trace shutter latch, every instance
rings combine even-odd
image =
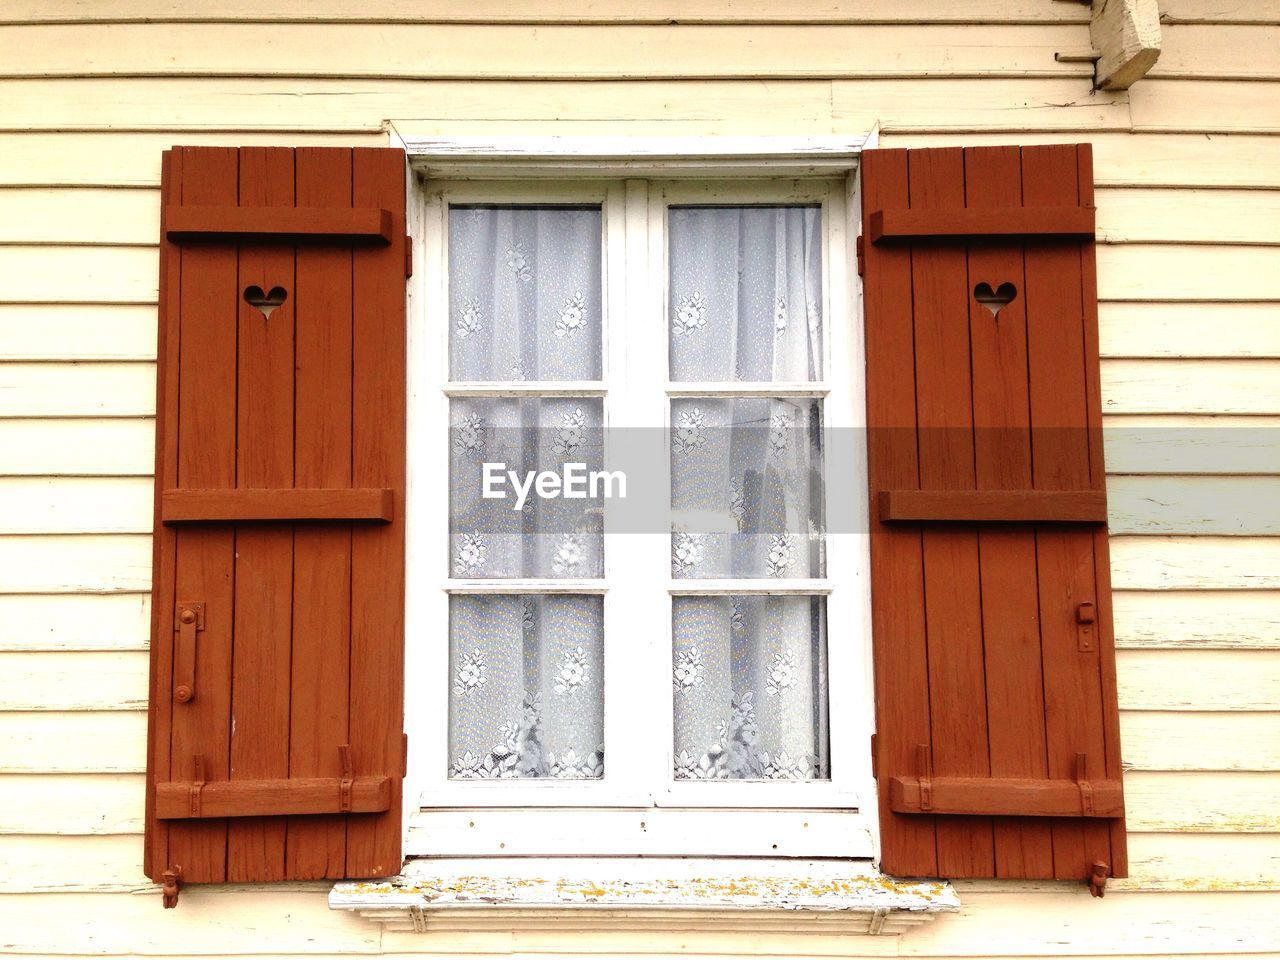
[[[196,693],[195,687],[197,632],[205,629],[205,603],[192,601],[181,601],[176,605],[175,624],[178,635],[174,658],[174,680],[173,697],[179,703],[188,703],[195,699]]]
[[[182,867],[174,864],[162,873],[162,900],[164,909],[171,909],[177,907],[182,878]]]
[[[1093,652],[1095,648],[1094,635],[1095,637],[1096,605],[1091,601],[1084,601],[1077,606],[1076,615],[1078,642],[1078,651],[1083,652]]]
[[[349,744],[339,746],[340,759],[343,773],[340,788],[339,807],[341,812],[346,813],[350,812],[352,808],[352,793],[354,777]]]
[[[1095,861],[1092,866],[1090,875],[1087,881],[1088,887],[1092,896],[1099,898],[1103,897],[1105,893],[1105,886],[1110,873],[1109,865],[1101,861]]]
[[[857,236],[855,243],[857,275],[863,276],[865,265],[864,238],[861,234]]]

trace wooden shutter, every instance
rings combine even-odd
[[[154,581],[145,870],[155,880],[177,867],[184,882],[233,882],[376,876],[398,873],[401,863],[405,398],[405,163],[402,151],[387,149],[194,148],[168,150],[163,162]]]
[[[877,727],[875,750],[882,833],[882,867],[890,873],[965,878],[1090,878],[1098,870],[1124,877],[1126,868],[1101,428],[1090,146],[1061,146],[867,151],[862,166],[863,234]]]

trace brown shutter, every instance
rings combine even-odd
[[[877,721],[876,763],[882,831],[882,867],[890,873],[964,878],[1089,878],[1101,863],[1113,877],[1127,874],[1101,440],[1091,153],[1089,146],[867,151],[862,176],[873,607]]]
[[[401,866],[405,396],[405,172],[403,152],[387,149],[198,148],[168,150],[163,164],[154,583],[145,871],[155,880],[178,867],[184,882],[236,882],[390,875]]]

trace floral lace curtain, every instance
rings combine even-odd
[[[557,777],[594,780],[604,775],[603,602],[599,596],[455,595],[450,603],[450,776],[456,779]],[[825,602],[821,596],[679,596],[673,600],[674,770],[675,779],[819,779],[828,777]],[[737,398],[692,397],[672,400],[672,577],[790,580],[825,576],[820,399],[753,396]],[[820,210],[795,207],[673,208],[670,212],[670,362],[673,381],[814,381],[822,376],[822,266]],[[601,376],[601,211],[597,208],[454,207],[449,216],[450,368],[453,381],[593,381]],[[591,578],[603,576],[603,539],[597,502],[530,497],[523,509],[481,496],[481,464],[500,461],[520,474],[576,461],[601,469],[603,402],[596,397],[456,397],[450,403],[450,571],[458,578]],[[653,571],[658,590],[665,572]]]
[[[603,604],[599,596],[453,596],[450,608],[450,778],[547,778],[597,779],[603,776]],[[450,373],[453,381],[535,381],[598,380],[601,375],[601,212],[599,208],[452,207],[449,218]],[[595,578],[603,575],[603,541],[597,501],[529,496],[521,509],[513,510],[514,500],[482,498],[482,463],[502,463],[522,477],[530,470],[557,470],[565,462],[585,463],[590,471],[601,469],[602,400],[596,398],[454,398],[450,404],[450,571],[457,578]]]
[[[802,780],[827,778],[827,733],[825,611],[821,597],[744,596],[677,597],[673,603],[674,657],[675,773],[676,779],[761,779]]]
[[[599,778],[603,773],[603,701],[600,695],[603,666],[603,609],[599,596],[500,596],[454,596],[451,603],[450,674],[453,680],[449,735],[450,777],[458,779],[542,777]]]
[[[669,291],[671,380],[677,381],[808,381],[822,378],[823,328],[821,208],[802,206],[749,206],[745,207],[673,207],[669,213]]]
[[[483,498],[483,463],[502,463],[522,477],[530,470],[558,470],[564,462],[584,463],[587,470],[602,470],[602,401],[598,398],[455,398],[450,405],[452,447],[450,454],[451,567],[454,576],[465,578],[591,578],[603,576],[603,541],[599,499],[543,498],[531,492],[518,511],[512,491],[506,499]]]
[[[678,578],[811,578],[823,576],[823,506],[820,404],[812,399],[756,398],[680,398],[672,401],[671,501],[673,510],[672,575]]]
[[[602,370],[601,303],[602,219],[601,208],[453,206],[449,215],[449,288],[451,315],[450,377],[456,381],[528,381],[599,380]]]
[[[810,780],[829,778],[825,606],[824,597],[739,596],[680,596],[673,601],[674,778]],[[825,576],[822,411],[818,398],[679,398],[671,403],[672,573],[673,578],[782,580]],[[814,381],[823,376],[822,255],[820,210],[812,207],[672,208],[669,233],[671,377],[678,381]]]

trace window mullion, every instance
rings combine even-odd
[[[655,675],[651,664],[656,633],[661,629],[657,586],[661,576],[653,571],[654,556],[665,556],[663,539],[660,533],[621,532],[621,512],[629,508],[624,500],[607,500],[604,505],[606,524],[606,572],[609,588],[606,598],[606,687],[605,691],[606,781],[611,784],[610,794],[625,802],[648,804],[653,789],[655,733],[652,723]],[[651,409],[653,388],[662,381],[653,374],[647,311],[648,182],[631,180],[611,186],[607,200],[606,263],[608,318],[606,329],[607,428],[605,434],[607,469],[626,469],[629,459],[660,419]],[[628,488],[629,498],[639,493]]]

